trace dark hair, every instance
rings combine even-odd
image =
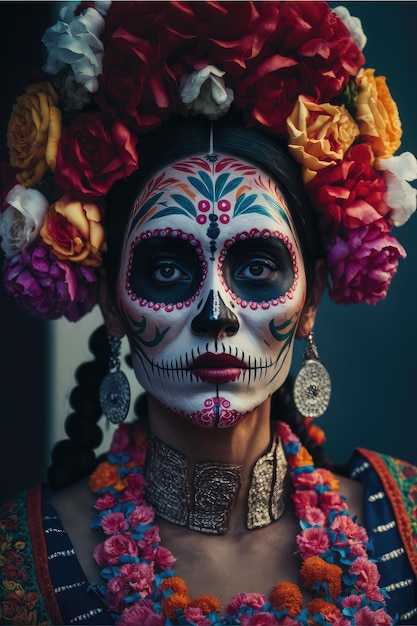
[[[277,184],[286,201],[299,237],[306,273],[308,289],[314,283],[315,260],[324,256],[314,211],[305,192],[299,167],[280,143],[254,129],[248,129],[228,115],[227,120],[220,120],[213,123],[213,151],[240,157],[270,174]],[[108,206],[106,222],[108,249],[104,259],[110,285],[115,289],[125,228],[134,202],[145,181],[157,170],[184,157],[198,154],[203,156],[209,152],[211,123],[203,118],[176,118],[147,135],[139,138],[139,170],[125,181],[120,181],[114,185],[107,198]],[[76,372],[78,384],[70,396],[70,402],[75,410],[67,419],[65,426],[69,439],[59,442],[54,449],[48,479],[53,487],[61,488],[90,473],[97,461],[93,449],[101,443],[101,432],[97,422],[100,418],[101,411],[98,402],[98,390],[101,378],[106,373],[107,361],[109,354],[105,329],[101,327],[92,334],[89,344],[96,360],[81,365]],[[273,395],[271,415],[289,423],[312,454],[316,464],[325,467],[333,466],[321,447],[316,445],[309,438],[304,425],[304,420],[295,408],[292,397],[292,382],[290,376],[282,387]],[[143,418],[146,408],[146,400],[144,396],[137,401],[138,413]]]

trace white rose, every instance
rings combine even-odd
[[[196,114],[203,114],[213,121],[226,114],[230,106],[234,99],[234,94],[232,89],[225,87],[225,83],[223,79],[224,72],[212,65],[208,65],[202,69],[182,77],[180,84],[180,97],[189,110]]]
[[[89,7],[81,15],[74,17],[70,22],[59,21],[53,26],[47,29],[41,39],[48,51],[47,61],[43,68],[46,73],[54,75],[60,73],[72,73],[76,81],[90,93],[96,92],[98,88],[98,82],[97,78],[101,73],[104,47],[100,37],[104,29],[105,22],[103,17],[96,9]],[[72,12],[67,8],[63,14],[68,20]]]
[[[1,247],[7,257],[11,257],[21,252],[30,243],[36,238],[42,225],[49,206],[49,202],[39,191],[30,188],[26,189],[23,185],[17,185],[9,191],[4,204],[9,205],[6,209],[0,216],[0,229]]]
[[[400,155],[385,159],[379,159],[376,165],[378,170],[382,171],[387,190],[383,198],[391,209],[390,216],[395,226],[403,226],[416,209],[417,201],[417,190],[405,181],[414,181],[417,177],[417,158],[410,152],[405,152]]]
[[[348,29],[350,33],[352,38],[359,49],[363,50],[367,42],[367,38],[363,31],[362,26],[361,20],[357,17],[352,16],[347,8],[343,6],[338,6],[333,9],[333,12],[343,21],[345,25]]]

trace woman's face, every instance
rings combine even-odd
[[[165,168],[152,177],[136,200],[128,225],[118,282],[119,304],[126,320],[135,373],[143,388],[166,406],[195,424],[204,427],[226,427],[236,424],[281,386],[289,372],[295,333],[306,297],[306,279],[298,238],[284,199],[270,176],[241,159],[221,154],[216,160],[195,156]]]

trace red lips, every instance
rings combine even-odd
[[[223,354],[214,354],[208,352],[195,359],[190,369],[191,373],[205,382],[214,383],[225,383],[234,381],[239,377],[243,370],[248,368],[244,362],[231,355]]]

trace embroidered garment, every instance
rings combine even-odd
[[[3,507],[0,517],[0,624],[32,624],[46,626],[50,624],[113,624],[112,619],[98,597],[90,590],[72,545],[55,509],[48,501],[50,490],[39,486],[19,495]],[[387,456],[360,449],[356,451],[351,464],[351,477],[361,481],[365,489],[365,525],[375,545],[375,556],[380,559],[381,586],[388,591],[390,598],[387,603],[390,613],[400,615],[399,624],[415,624],[417,615],[417,517],[416,513],[417,469],[409,464]]]

